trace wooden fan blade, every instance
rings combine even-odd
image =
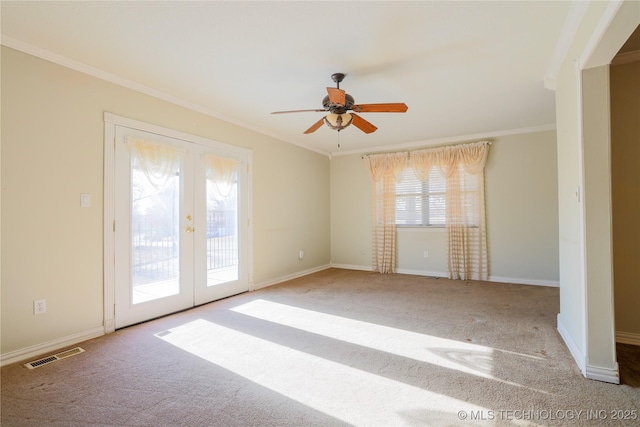
[[[378,104],[368,104],[354,105],[350,108],[354,111],[359,112],[406,112],[408,108],[406,104],[402,103],[382,103]]]
[[[329,96],[329,99],[330,103],[334,104],[345,105],[345,100],[346,92],[343,90],[337,88],[327,87],[327,91]]]
[[[298,110],[278,111],[270,113],[272,114],[281,114],[288,113],[307,112],[324,112],[327,110],[321,109],[306,109],[304,110]]]
[[[317,121],[317,122],[304,132],[304,134],[309,134],[316,131],[317,129],[321,127],[324,122],[324,118],[321,119]]]
[[[376,131],[377,127],[372,124],[361,117],[353,113],[351,113],[352,117],[352,124],[364,132],[368,134]]]

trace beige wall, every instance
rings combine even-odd
[[[558,271],[557,177],[555,131],[496,137],[490,150],[485,173],[487,224],[491,280],[550,285],[558,285]],[[371,269],[371,184],[360,155],[335,156],[331,163],[332,264]],[[428,275],[447,276],[446,244],[444,228],[400,228],[398,232],[397,266],[400,272]],[[426,250],[429,257],[423,257]]]
[[[556,138],[555,131],[508,136],[497,138],[491,148],[486,168],[486,204],[491,276],[543,284],[558,284],[559,276],[558,253],[558,204],[557,181]]]
[[[640,61],[626,64],[612,66],[610,71],[611,85],[611,135],[612,169],[613,236],[614,272],[615,321],[617,333],[634,335],[636,340],[640,340],[640,279],[639,271],[640,255],[638,248],[640,237],[640,166]]]
[[[257,286],[306,271],[326,266],[330,262],[329,158],[324,156],[80,73],[2,46],[2,159],[2,200],[1,355],[46,343],[79,335],[101,327],[103,323],[103,255],[102,220],[104,111],[250,149],[253,153],[254,281]],[[33,316],[34,299],[47,299],[47,314]],[[91,193],[91,208],[80,208],[80,193]],[[298,249],[305,249],[305,259],[297,260]]]

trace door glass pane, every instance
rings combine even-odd
[[[233,159],[214,156],[207,156],[207,163],[206,205],[207,217],[207,243],[206,247],[207,253],[207,287],[227,282],[238,280],[239,273],[238,264],[238,204],[237,161]]]
[[[168,178],[159,181],[141,166],[137,156],[132,156],[131,161],[132,220],[131,227],[132,280],[133,304],[179,294],[180,290],[179,275],[179,225],[180,213],[179,209],[180,193],[180,162],[176,162],[169,172]]]

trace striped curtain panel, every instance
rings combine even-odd
[[[446,182],[446,223],[448,268],[449,278],[467,280],[488,280],[488,263],[485,210],[484,171],[490,144],[488,140],[473,143],[422,150],[411,152],[411,163],[417,177],[428,177],[430,167],[438,167]]]
[[[373,251],[373,270],[382,273],[396,273],[396,232],[395,215],[396,193],[396,181],[401,171],[407,166],[408,153],[404,153],[396,153],[365,156],[364,160],[373,184],[373,225],[372,229]]]

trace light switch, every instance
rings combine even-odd
[[[91,203],[91,198],[90,194],[89,194],[84,193],[80,195],[81,207],[90,207]]]

